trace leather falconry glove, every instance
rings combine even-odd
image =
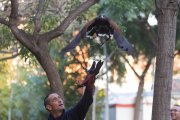
[[[96,76],[99,72],[99,71],[103,64],[103,61],[99,60],[101,61],[98,61],[97,65],[95,61],[94,60],[92,66],[91,67],[88,71],[88,73],[85,79],[82,83],[77,86],[80,87],[86,86],[88,90],[89,88],[91,91],[94,87],[95,80]]]

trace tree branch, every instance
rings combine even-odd
[[[10,54],[14,53],[18,51],[17,49],[12,49],[14,50],[2,50],[1,49],[0,54]]]
[[[14,26],[10,26],[12,32],[16,39],[23,45],[32,51],[36,49],[35,48],[32,43],[34,43],[31,41],[35,39],[29,34],[28,35],[25,31],[18,29],[16,26],[12,25]]]
[[[0,18],[0,23],[5,25],[9,27],[9,22],[2,18]]]
[[[129,62],[128,58],[127,60],[126,57],[121,53],[120,53],[125,61],[126,61],[135,74],[139,79],[140,80],[145,77],[145,75],[147,72],[151,64],[151,62],[153,58],[152,56],[149,58],[145,68],[140,76],[139,74],[138,74],[133,67]]]
[[[141,77],[135,70],[130,63],[128,59],[126,59],[126,58],[120,51],[120,53],[123,58],[127,63],[133,71],[138,78],[141,79]]]
[[[15,58],[21,54],[19,53],[17,53],[9,57],[5,57],[0,59],[0,61],[3,61]]]
[[[87,70],[86,66],[82,65],[84,64],[75,57],[77,56],[71,52],[71,54],[75,60],[79,63],[85,72],[87,73],[88,70]],[[85,65],[87,63],[84,62]]]
[[[18,8],[19,4],[18,5],[18,0],[11,0],[11,11],[9,21],[10,19],[10,23],[14,25],[15,24],[14,21],[17,21],[18,12]]]
[[[53,30],[48,32],[44,34],[43,35],[44,38],[48,38],[48,42],[52,40],[52,39],[57,37],[63,34],[64,32],[73,20],[77,18],[76,17],[86,10],[93,5],[99,1],[100,0],[88,0],[78,6],[75,10],[72,10],[69,14],[58,27]]]
[[[41,24],[40,23],[42,22],[40,22],[42,14],[43,4],[44,1],[43,0],[39,0],[39,2],[38,6],[37,11],[34,22],[35,26],[34,34],[39,33],[41,29]]]
[[[29,40],[33,40],[32,36],[29,34],[28,34],[23,30],[18,29],[17,25],[18,17],[18,7],[19,5],[18,0],[11,0],[11,11],[9,19],[9,24],[10,22],[9,26],[11,30],[11,31],[17,40],[22,44],[32,51],[33,49],[34,51],[34,48],[31,41]]]
[[[152,55],[149,59],[148,57],[148,61],[144,70],[141,76],[141,78],[144,78],[151,64],[151,62],[153,58]]]

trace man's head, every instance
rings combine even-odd
[[[180,120],[180,106],[179,105],[175,105],[171,108],[170,112],[171,110],[171,119],[174,120]]]
[[[47,95],[44,100],[44,105],[47,110],[52,113],[53,112],[63,111],[64,109],[64,105],[63,101],[60,96],[56,93],[51,93]]]

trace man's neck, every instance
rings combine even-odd
[[[60,110],[62,111],[57,111],[51,112],[52,116],[55,118],[56,118],[62,115],[62,114],[64,110]]]

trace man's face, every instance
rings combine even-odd
[[[172,120],[180,120],[180,107],[178,106],[173,106],[171,109],[171,116]]]
[[[49,100],[49,105],[47,105],[48,110],[51,111],[59,111],[64,110],[64,105],[63,101],[57,93],[52,93],[54,94],[50,94],[48,98]]]

